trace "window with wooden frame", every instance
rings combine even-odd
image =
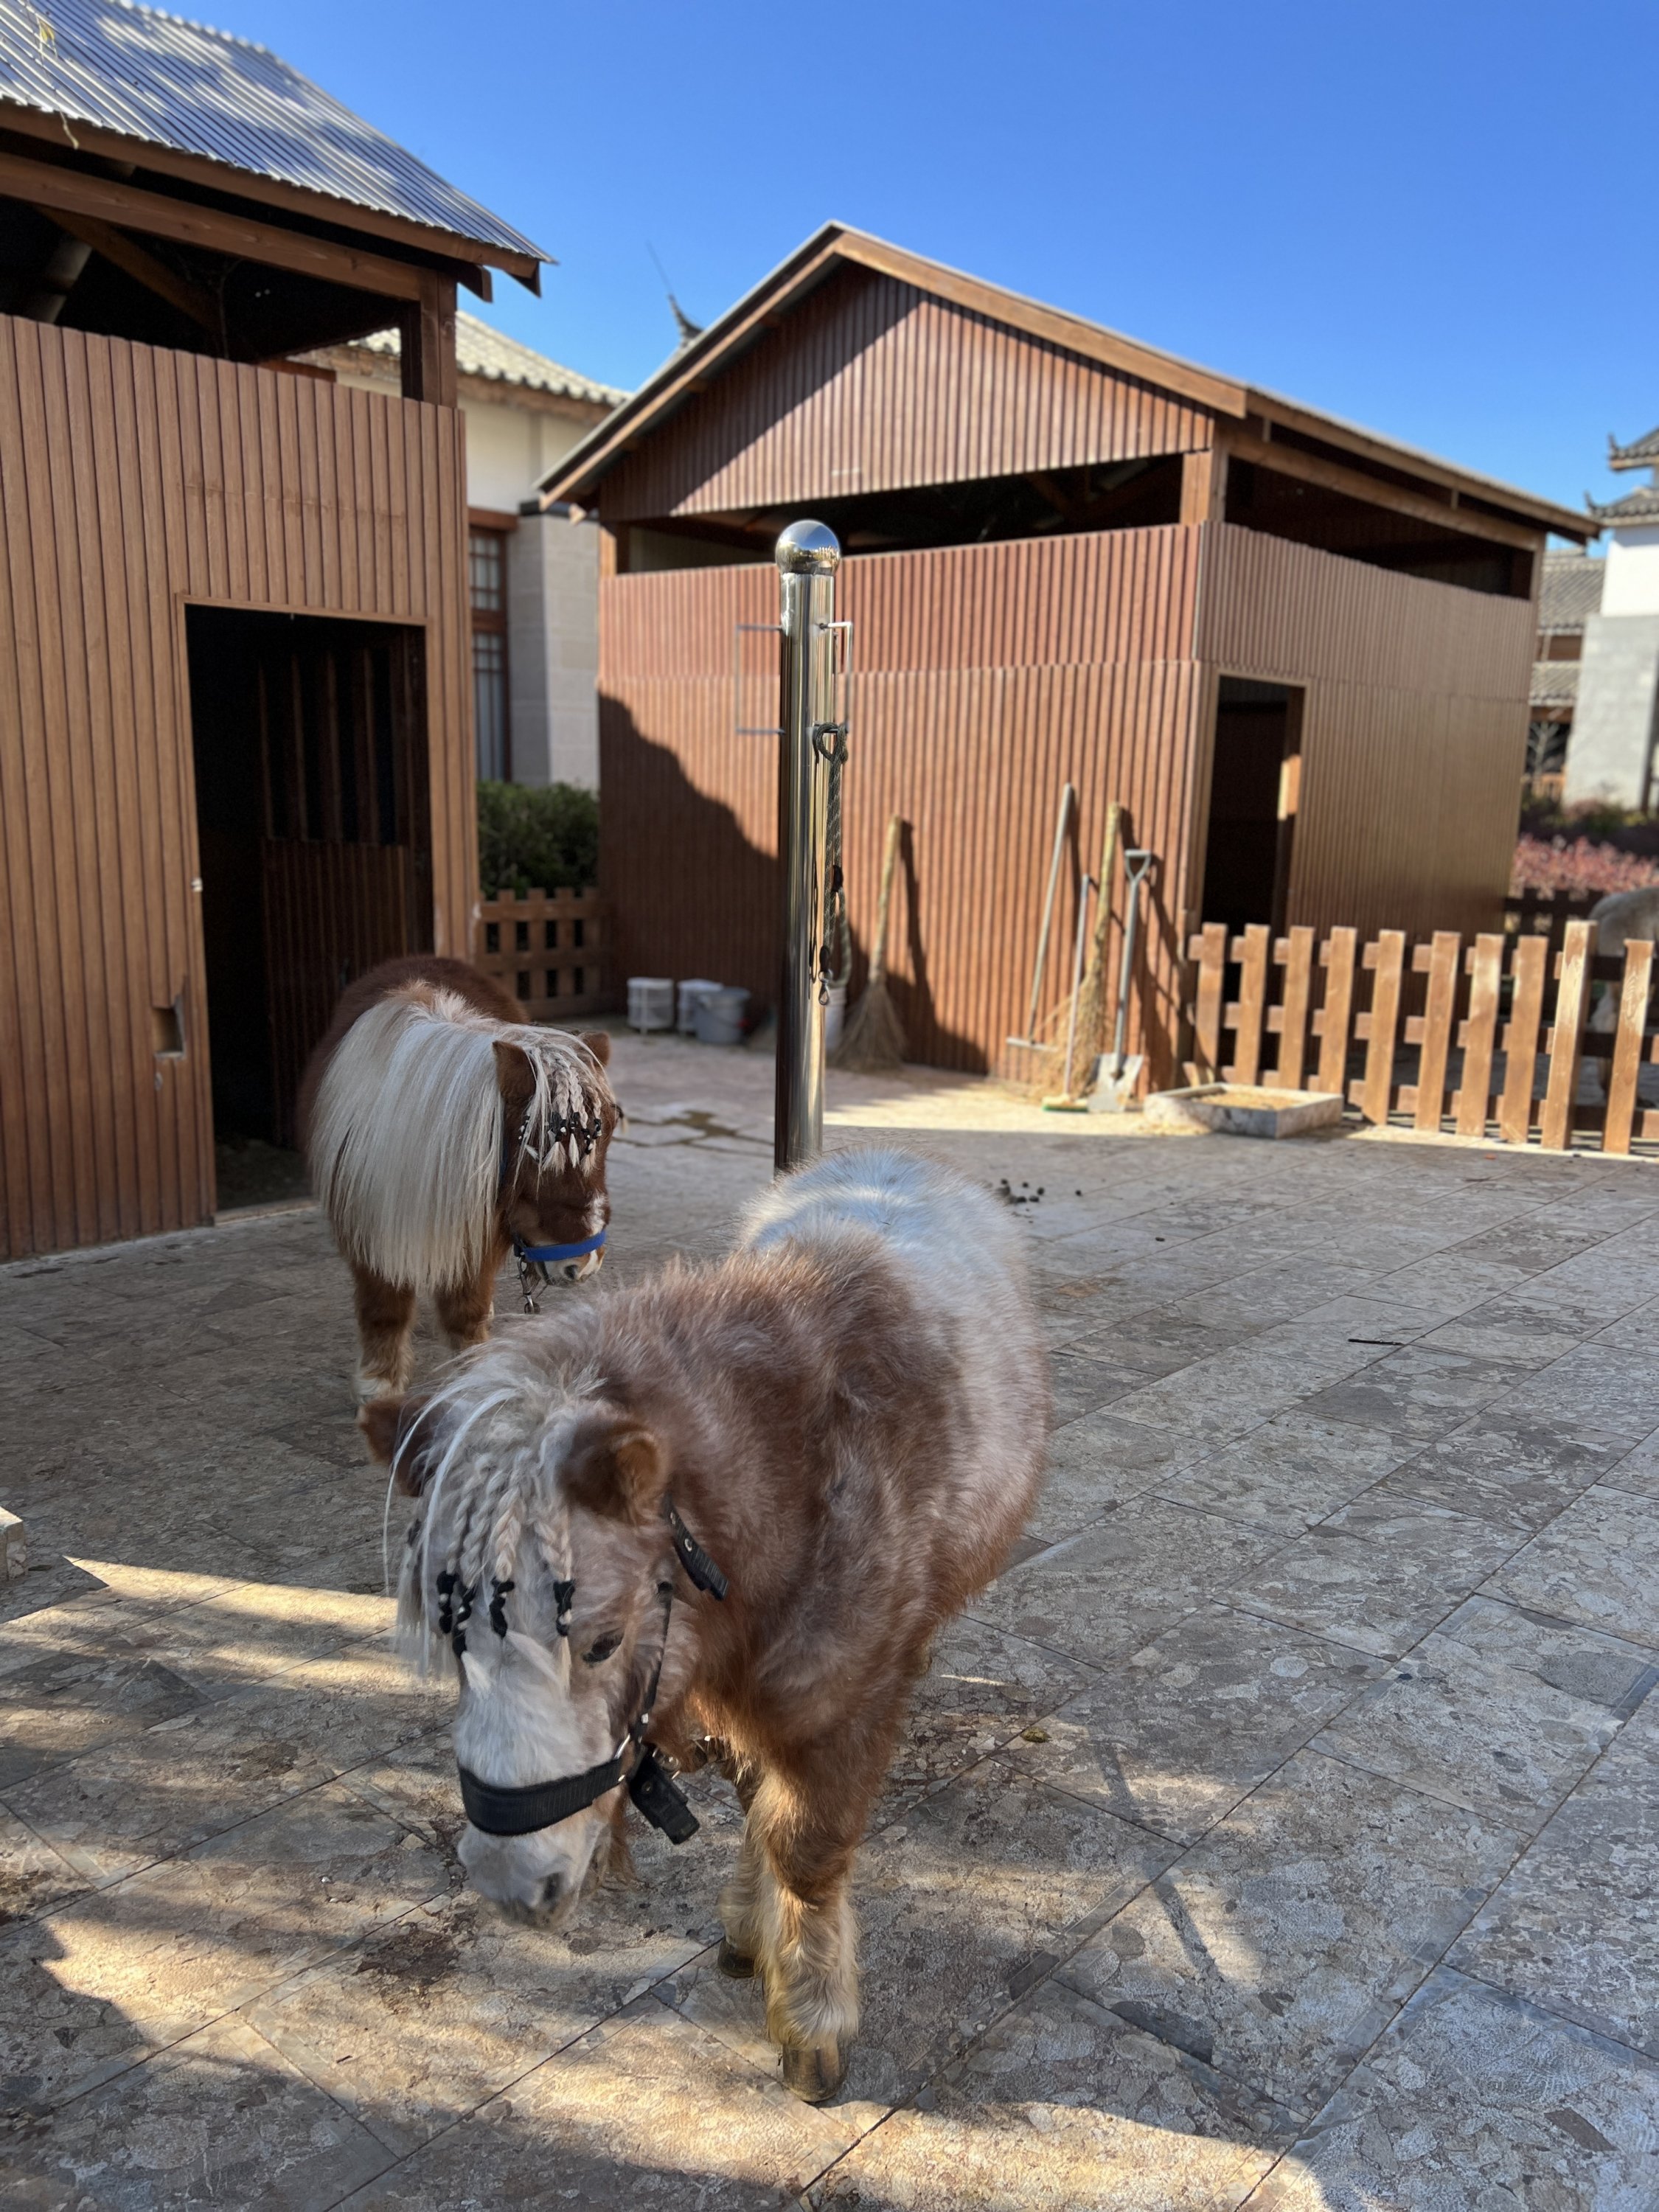
[[[511,737],[509,715],[507,620],[507,538],[510,518],[484,520],[475,513],[470,517],[469,574],[477,776],[484,780],[507,781],[511,775]]]

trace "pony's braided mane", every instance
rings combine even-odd
[[[573,1384],[493,1347],[487,1362],[471,1360],[428,1401],[416,1431],[399,1449],[437,1450],[437,1468],[426,1486],[424,1508],[404,1557],[398,1591],[398,1632],[404,1649],[423,1669],[441,1654],[445,1611],[459,1613],[471,1592],[474,1619],[481,1624],[487,1615],[493,1583],[511,1581],[532,1540],[552,1582],[571,1579],[571,1531],[550,1446],[558,1425],[550,1417],[592,1386],[586,1374]],[[449,1577],[451,1604],[446,1608],[439,1578]]]

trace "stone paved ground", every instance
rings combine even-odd
[[[843,1085],[832,1134],[895,1123],[979,1176],[1043,1194],[1022,1208],[1054,1361],[1053,1474],[1020,1558],[939,1647],[860,1869],[867,2016],[843,2099],[814,2112],[781,2091],[751,1990],[711,1973],[715,1899],[738,1831],[735,1807],[699,1777],[703,1834],[679,1853],[646,1836],[636,1885],[603,1892],[560,1942],[495,1921],[460,1887],[443,1692],[412,1685],[387,1655],[379,1490],[350,1425],[347,1282],[315,1215],[298,1212],[0,1274],[0,1498],[26,1516],[35,1560],[0,1629],[0,2204],[32,2208],[861,2207],[1536,2212],[1632,2212],[1659,2203],[1659,1177],[1650,1166],[1359,1140],[1150,1139],[1012,1111],[938,1080],[912,1091]],[[768,1170],[769,1067],[747,1057],[656,1042],[619,1056],[634,1139],[617,1155],[615,1272],[626,1279],[674,1249],[711,1252]]]

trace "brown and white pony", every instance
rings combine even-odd
[[[519,1255],[529,1304],[532,1279],[583,1279],[601,1266],[610,1210],[605,1187],[606,1151],[620,1115],[605,1073],[611,1041],[602,1031],[583,1036],[528,1024],[518,1003],[498,985],[459,960],[416,955],[385,963],[349,986],[305,1073],[299,1111],[313,1183],[354,1274],[360,1353],[356,1394],[362,1401],[408,1388],[416,1297],[429,1293],[453,1349],[475,1346],[489,1334],[496,1273],[510,1249]]]
[[[404,1550],[398,1613],[405,1641],[423,1665],[456,1651],[460,1690],[453,1739],[469,1823],[459,1851],[474,1886],[517,1917],[562,1921],[609,1850],[624,1792],[677,1842],[696,1826],[661,1763],[696,1764],[713,1744],[748,1813],[738,1869],[720,1901],[726,1972],[760,1974],[787,2085],[812,2101],[834,2094],[860,2012],[850,1869],[934,1632],[997,1573],[1024,1523],[1044,1460],[1047,1400],[1045,1366],[1010,1217],[984,1193],[915,1156],[884,1152],[840,1154],[776,1185],[751,1213],[744,1242],[723,1264],[671,1269],[641,1285],[526,1327],[465,1362],[434,1394],[366,1407],[362,1423],[397,1487],[424,1501]]]
[[[1594,905],[1588,918],[1596,927],[1595,956],[1604,958],[1623,958],[1627,940],[1659,940],[1659,885],[1647,885],[1605,896]],[[1594,1034],[1612,1036],[1617,1032],[1621,996],[1619,984],[1598,985],[1588,1026]],[[1608,1064],[1598,1057],[1586,1063],[1591,1073],[1591,1090],[1604,1096]]]

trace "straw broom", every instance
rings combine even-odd
[[[1099,878],[1096,921],[1087,966],[1077,997],[1069,1075],[1074,1089],[1042,1100],[1049,1110],[1082,1110],[1091,1074],[1104,1042],[1106,1007],[1105,947],[1110,921],[1112,881],[1115,867],[1124,811],[1121,802],[1114,800],[1108,804]],[[1067,1079],[1063,1051],[1057,1073],[1060,1084]]]
[[[886,980],[887,941],[891,891],[902,824],[896,814],[888,823],[880,884],[877,927],[866,988],[847,1015],[839,1044],[831,1057],[833,1066],[850,1073],[877,1073],[895,1072],[902,1066],[907,1048],[903,1027],[889,994]]]

